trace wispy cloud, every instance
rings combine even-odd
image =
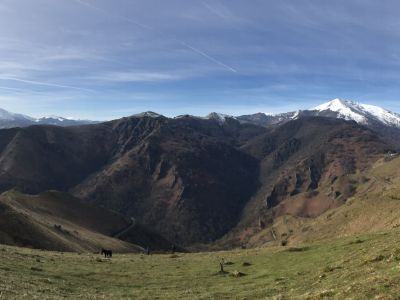
[[[96,10],[108,16],[109,17],[118,19],[129,23],[137,26],[143,29],[154,32],[160,37],[169,39],[178,43],[184,47],[205,58],[211,62],[216,64],[232,72],[236,73],[237,71],[236,69],[230,66],[218,59],[212,56],[208,53],[194,46],[183,40],[172,37],[169,37],[163,32],[159,29],[147,25],[140,22],[135,21],[130,18],[124,17],[124,16],[111,13],[99,7],[82,0],[74,0],[75,2],[88,7]]]
[[[92,91],[92,90],[85,88],[74,86],[67,85],[54,83],[40,81],[24,79],[20,78],[10,77],[0,77],[0,80],[7,81],[12,81],[29,84],[32,85],[36,85],[50,87],[61,88],[66,89],[70,89],[84,91],[88,92]]]
[[[92,78],[98,80],[102,80],[112,82],[152,82],[171,81],[181,79],[181,77],[177,75],[165,73],[153,72],[109,72],[97,75]]]
[[[203,1],[202,3],[205,8],[212,13],[217,16],[223,19],[228,19],[228,17],[225,13],[211,5],[206,2]]]
[[[374,103],[374,97],[391,109],[398,110],[400,67],[400,31],[398,14],[400,2],[378,3],[374,0],[352,1],[322,1],[314,0],[292,1],[271,1],[255,0],[251,2],[224,0],[174,0],[162,1],[156,0],[114,1],[108,0],[30,1],[0,0],[0,107],[21,113],[73,115],[82,118],[98,118],[116,117],[145,110],[152,110],[171,115],[184,113],[205,114],[211,109],[236,115],[235,110],[250,113],[257,110],[268,111],[284,111],[290,108],[315,106],[320,101],[336,97],[353,98]]]
[[[25,90],[17,88],[12,88],[4,86],[0,86],[0,90],[12,91],[17,92],[25,92]]]
[[[249,20],[239,16],[236,14],[230,9],[225,5],[217,1],[202,1],[201,3],[205,9],[213,15],[224,21],[228,25],[237,29],[241,29],[240,25],[248,25],[250,24]]]
[[[79,4],[95,10],[112,18],[118,19],[122,21],[127,22],[131,24],[135,25],[143,29],[149,30],[153,30],[153,28],[151,27],[135,21],[133,19],[125,17],[121,15],[112,13],[111,12],[101,8],[102,7],[97,6],[85,1],[79,0],[72,0]]]

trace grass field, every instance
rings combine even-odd
[[[322,298],[349,299],[395,299],[400,293],[400,231],[396,230],[372,234],[340,238],[292,248],[283,247],[209,253],[183,254],[168,254],[147,256],[140,254],[117,254],[110,260],[103,259],[98,255],[48,252],[4,246],[0,246],[0,299],[187,299],[317,299]],[[219,262],[222,257],[225,261],[226,274],[219,273]],[[240,277],[231,276],[235,270],[246,274]]]

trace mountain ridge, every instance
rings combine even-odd
[[[6,110],[0,108],[0,129],[7,129],[17,127],[26,127],[36,125],[49,125],[60,126],[65,127],[63,126],[85,125],[99,123],[96,121],[86,120],[82,120],[70,118],[66,118],[58,116],[52,115],[39,118],[34,118],[27,115],[15,113],[10,112]]]
[[[386,126],[400,129],[400,114],[390,111],[378,106],[368,104],[364,104],[353,101],[336,98],[330,101],[309,109],[303,110],[299,110],[290,112],[273,114],[259,113],[235,117],[240,121],[265,126],[281,124],[291,120],[306,116],[317,116],[337,118],[349,121],[354,121],[360,124],[368,126],[373,126],[378,124]]]
[[[351,181],[346,180],[347,176],[380,158],[392,148],[369,129],[354,122],[339,119],[319,117],[303,117],[272,128],[243,123],[229,117],[224,121],[189,117],[167,118],[160,116],[147,115],[130,117],[98,124],[72,127],[38,126],[0,130],[0,192],[15,188],[24,193],[34,194],[53,189],[68,192],[89,203],[135,218],[142,224],[173,243],[185,247],[192,247],[199,243],[208,244],[230,232],[238,224],[254,227],[254,221],[261,217],[268,219],[272,212],[314,217],[328,209],[341,205],[352,195]],[[325,193],[320,190],[331,188],[335,189]]]
[[[273,114],[260,112],[252,114],[235,116],[216,112],[212,112],[203,117],[185,114],[174,117],[175,119],[184,117],[188,117],[202,119],[211,119],[223,124],[228,119],[237,120],[242,123],[248,123],[263,126],[276,126],[292,120],[306,116],[315,116],[330,117],[348,120],[352,120],[360,124],[373,127],[382,126],[386,126],[400,130],[400,114],[395,112],[390,111],[378,106],[368,104],[364,104],[353,101],[336,98],[330,101],[309,109]],[[0,128],[24,127],[34,125],[44,125],[67,126],[92,124],[99,123],[98,121],[86,120],[82,120],[57,116],[50,116],[38,118],[33,118],[27,115],[12,113],[0,108]],[[130,117],[149,117],[156,118],[160,117],[169,118],[152,111],[143,112],[131,115]]]
[[[244,239],[239,237],[251,228],[257,228],[257,219],[268,225],[279,217],[286,214],[300,217],[313,218],[342,205],[355,193],[354,187],[362,178],[354,175],[367,169],[376,161],[388,153],[396,153],[396,148],[389,141],[389,136],[384,130],[393,129],[393,137],[400,137],[397,129],[374,122],[367,126],[345,118],[331,117],[337,107],[343,105],[340,100],[321,107],[309,114],[299,111],[280,116],[269,116],[275,123],[263,126],[221,114],[212,114],[204,118],[186,115],[175,118],[168,118],[153,112],[148,112],[98,124],[65,127],[42,125],[0,130],[0,192],[15,188],[23,193],[36,194],[46,190],[57,190],[68,193],[91,204],[135,218],[141,224],[172,243],[186,247],[195,247],[200,244],[209,244],[230,234],[234,236],[227,244],[239,246]],[[264,115],[256,114],[257,118],[262,119]]]

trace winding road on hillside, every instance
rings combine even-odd
[[[137,224],[136,219],[132,217],[130,218],[131,222],[128,226],[128,227],[125,228],[113,235],[113,237],[118,239],[119,238],[125,234],[127,232],[134,228]]]

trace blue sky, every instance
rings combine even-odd
[[[184,114],[204,115],[212,111],[236,115],[259,112],[281,112],[312,107],[337,97],[382,106],[400,113],[400,2],[392,0],[291,0],[282,1],[268,0],[42,0],[1,0],[0,5],[0,107],[11,111],[28,114],[36,117],[53,114],[70,117],[103,120],[116,118],[150,110],[169,116]]]

